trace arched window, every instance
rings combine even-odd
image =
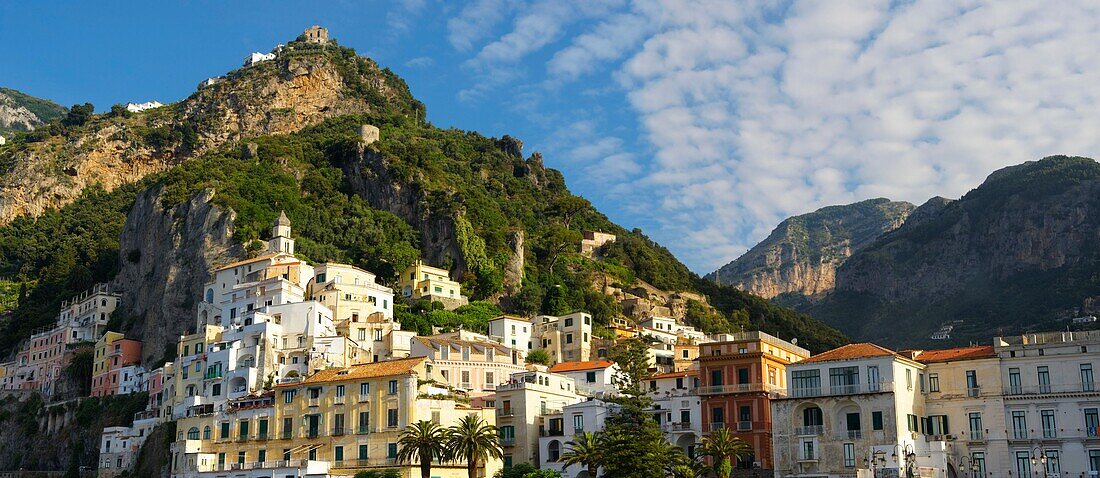
[[[207,289],[205,295],[205,301],[212,304],[214,301],[214,294],[213,289]]]
[[[203,432],[203,440],[207,440],[211,439],[211,427],[208,425],[204,427]]]
[[[548,449],[548,461],[555,462],[559,460],[560,456],[560,448],[561,446],[559,440],[553,440],[549,442]]]
[[[192,427],[188,430],[187,435],[187,439],[190,440],[198,440],[199,438],[199,429],[196,427]]]

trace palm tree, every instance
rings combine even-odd
[[[603,459],[603,438],[601,434],[590,432],[584,432],[575,436],[574,439],[565,444],[570,448],[560,455],[560,462],[564,464],[563,470],[574,464],[582,466],[586,468],[589,478],[596,478],[599,466],[601,466]]]
[[[412,462],[417,459],[420,464],[422,478],[430,478],[433,459],[438,460],[442,459],[444,455],[445,430],[434,422],[421,420],[402,431],[397,442],[399,448],[397,458],[399,462]]]
[[[715,431],[703,438],[701,452],[714,458],[714,469],[718,478],[728,478],[732,472],[732,460],[746,457],[754,453],[751,445],[731,434],[728,429],[723,428]]]
[[[458,423],[447,430],[445,442],[447,450],[447,458],[451,461],[466,461],[469,478],[477,478],[477,468],[479,463],[491,459],[503,459],[503,450],[500,444],[497,427],[487,423],[478,415],[466,415],[460,419]]]

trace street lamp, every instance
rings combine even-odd
[[[893,453],[892,458],[896,464],[901,465],[901,459],[904,459],[905,463],[904,470],[907,476],[911,476],[911,469],[910,469],[916,460],[916,455],[913,446],[907,443],[903,445],[901,444],[895,445],[897,450],[901,452],[900,458],[898,452]]]
[[[1030,459],[1033,466],[1037,464],[1041,464],[1044,478],[1046,478],[1047,474],[1047,468],[1046,466],[1048,458],[1046,454],[1044,449],[1040,446],[1035,446],[1031,451],[1031,457]],[[1038,454],[1034,453],[1039,450]]]

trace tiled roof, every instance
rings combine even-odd
[[[356,365],[346,368],[336,368],[321,370],[297,384],[289,384],[292,386],[300,384],[309,384],[370,378],[374,378],[405,375],[409,373],[417,366],[427,361],[426,357],[412,357],[399,359]]]
[[[571,362],[563,362],[556,364],[550,368],[550,372],[555,373],[601,369],[607,368],[613,365],[613,362],[609,360],[599,360],[595,361]]]
[[[822,362],[888,356],[899,356],[896,352],[871,343],[857,343],[845,345],[813,356],[798,363],[805,363]]]
[[[923,363],[945,362],[959,360],[971,360],[975,359],[996,357],[996,353],[993,346],[988,345],[986,346],[976,346],[960,347],[948,349],[922,351],[917,355],[916,360]]]

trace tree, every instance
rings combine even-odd
[[[495,478],[525,478],[530,473],[538,471],[536,467],[528,463],[520,463],[500,470],[495,474]]]
[[[733,467],[733,460],[747,457],[753,453],[752,446],[730,433],[728,429],[721,428],[704,437],[700,449],[702,453],[714,459],[714,470],[718,478],[729,478]]]
[[[459,423],[447,429],[445,441],[447,450],[447,458],[451,461],[466,461],[469,478],[477,478],[477,468],[479,463],[492,459],[503,459],[503,450],[500,444],[497,427],[487,423],[478,415],[466,415],[460,419]]]
[[[593,478],[597,476],[598,469],[603,460],[602,443],[600,436],[592,432],[584,432],[575,436],[574,439],[565,444],[570,448],[560,455],[560,462],[564,464],[564,470],[573,465],[581,465],[587,470],[588,476]]]
[[[62,124],[66,126],[82,126],[89,120],[90,120],[94,113],[94,107],[92,103],[86,103],[82,105],[74,104],[66,115],[62,120]]]
[[[523,476],[523,478],[562,478],[562,474],[556,470],[548,469],[539,469],[528,473]]]
[[[550,354],[544,349],[533,349],[526,355],[525,360],[527,364],[534,364],[549,365],[551,361]]]
[[[445,430],[434,422],[421,420],[405,429],[400,435],[397,443],[399,447],[397,457],[398,462],[408,462],[419,461],[422,478],[431,478],[432,461],[442,459],[445,452],[444,446]]]
[[[649,343],[638,336],[618,342],[610,351],[609,356],[618,366],[619,370],[612,379],[614,384],[624,395],[638,399],[646,399],[646,392],[643,385],[650,375],[649,368]],[[648,403],[641,403],[638,405],[644,407]]]

